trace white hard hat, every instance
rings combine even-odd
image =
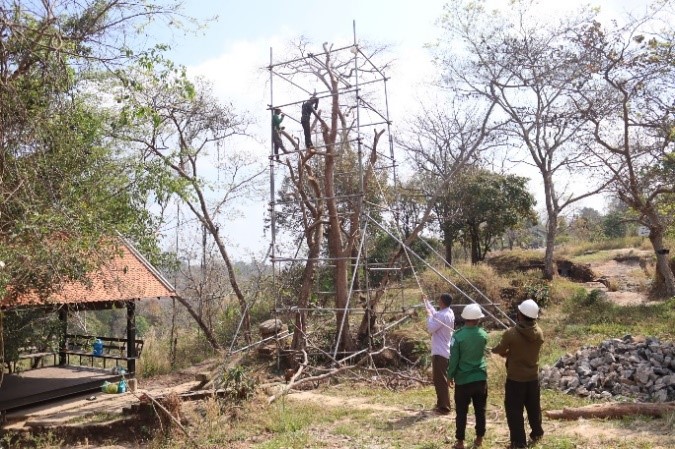
[[[539,312],[539,307],[533,299],[527,299],[518,306],[518,310],[525,316],[532,319],[537,319]]]
[[[481,310],[481,307],[477,304],[470,304],[465,306],[460,316],[466,320],[475,320],[485,317]]]

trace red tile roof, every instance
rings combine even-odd
[[[51,294],[47,300],[40,299],[36,293],[21,294],[11,305],[5,304],[5,300],[0,300],[0,307],[18,307],[43,304],[72,304],[123,301],[176,296],[175,288],[126,240],[121,239],[122,243],[119,249],[119,254],[110,261],[102,266],[95,272],[89,275],[90,285],[79,282],[68,282],[62,285],[58,292]]]

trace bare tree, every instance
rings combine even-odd
[[[554,275],[553,254],[558,218],[564,208],[573,203],[602,191],[605,184],[574,192],[568,192],[571,176],[588,167],[589,162],[579,141],[584,122],[577,114],[569,87],[588,76],[570,44],[577,28],[592,19],[594,13],[582,10],[573,16],[560,18],[556,23],[541,24],[542,19],[532,15],[533,2],[526,0],[514,2],[510,11],[504,13],[488,12],[481,1],[469,3],[462,0],[454,0],[443,21],[448,37],[441,56],[447,82],[455,88],[486,98],[495,103],[508,122],[503,130],[511,140],[513,152],[523,148],[529,153],[529,163],[539,171],[543,183],[547,223],[547,233],[544,275],[548,280]]]
[[[442,119],[429,114],[425,122],[424,116],[418,117],[418,125],[411,128],[420,133],[417,145],[410,143],[406,144],[414,159],[429,172],[435,175],[433,185],[425,194],[426,198],[425,207],[419,216],[416,225],[406,234],[398,248],[390,256],[386,265],[391,268],[403,257],[419,235],[431,222],[449,187],[460,170],[477,157],[479,152],[490,138],[494,137],[490,132],[501,125],[491,122],[495,103],[489,104],[481,115],[473,122],[474,126],[465,126],[472,121],[470,113],[460,120],[461,114],[456,115],[457,121],[449,120],[449,124]],[[365,314],[359,329],[360,338],[372,334],[378,317],[377,309],[391,279],[391,271],[386,271],[377,286],[373,286],[376,290],[374,296],[367,305],[369,313]]]
[[[235,136],[244,136],[247,123],[247,118],[235,113],[232,107],[220,104],[210,95],[208,86],[200,82],[195,84],[188,80],[185,74],[168,63],[166,71],[152,72],[139,70],[135,79],[128,79],[126,85],[132,87],[120,93],[127,97],[125,107],[121,110],[120,129],[132,131],[128,134],[120,131],[117,136],[141,149],[147,170],[166,171],[166,177],[170,179],[175,192],[212,239],[225,266],[230,285],[238,301],[243,320],[243,330],[246,341],[250,342],[250,323],[247,300],[237,278],[236,271],[226,245],[226,237],[218,221],[224,219],[237,200],[254,192],[263,169],[252,156],[235,151],[228,145]],[[216,167],[219,179],[216,185],[206,177],[209,167]],[[228,149],[224,156],[219,156],[224,149]]]
[[[668,251],[664,246],[664,233],[673,224],[675,219],[669,209],[675,199],[675,172],[673,168],[673,115],[675,100],[675,57],[672,53],[674,30],[671,25],[673,17],[673,2],[665,2],[639,18],[630,18],[626,25],[607,30],[595,21],[579,31],[577,42],[581,51],[588,55],[588,66],[594,75],[585,83],[577,85],[579,113],[589,122],[592,137],[587,148],[589,153],[601,161],[606,177],[612,180],[611,189],[622,201],[637,213],[639,222],[650,229],[649,238],[656,255],[658,272],[665,286],[664,293],[669,297],[675,295],[675,278],[669,263]],[[658,34],[664,23],[667,28]]]
[[[486,127],[485,117],[490,116],[495,104],[482,107],[473,99],[466,97],[456,97],[445,106],[424,107],[421,113],[415,117],[409,125],[409,136],[399,142],[408,154],[409,158],[419,177],[417,184],[427,198],[436,197],[437,201],[434,205],[434,218],[442,234],[445,250],[445,260],[452,265],[452,247],[459,234],[459,229],[451,224],[453,218],[459,214],[458,203],[446,195],[448,188],[467,165],[480,164],[481,153],[502,143],[498,131],[500,123],[491,123]],[[440,196],[436,194],[439,184],[443,186]]]
[[[317,142],[315,148],[301,148],[299,142],[287,133],[281,132],[293,146],[299,157],[294,161],[285,156],[283,163],[288,167],[291,190],[284,193],[284,197],[294,197],[300,212],[302,231],[307,248],[307,261],[303,270],[302,285],[297,302],[299,309],[296,319],[295,348],[301,347],[300,339],[304,337],[305,316],[303,311],[307,305],[324,239],[333,274],[336,316],[336,346],[339,350],[350,351],[354,345],[349,322],[349,277],[351,262],[362,234],[363,223],[362,217],[370,185],[378,174],[378,145],[384,130],[373,129],[372,139],[361,137],[356,128],[356,119],[351,113],[357,101],[363,102],[362,107],[368,107],[365,98],[354,90],[357,77],[378,72],[369,61],[379,53],[380,49],[369,52],[354,45],[353,52],[342,49],[336,50],[326,43],[320,55],[309,52],[307,43],[301,42],[297,47],[299,57],[276,68],[276,73],[290,80],[300,79],[319,85],[318,100],[329,102],[327,115],[318,110],[313,111],[312,129],[320,129],[321,143]],[[361,175],[344,175],[348,168]]]

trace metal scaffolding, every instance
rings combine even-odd
[[[324,43],[322,52],[309,52],[306,46],[297,48],[302,56],[284,61],[275,61],[272,48],[269,55],[270,119],[277,108],[283,109],[289,129],[281,131],[276,136],[273,128],[269,157],[270,189],[269,214],[271,239],[268,255],[273,267],[273,280],[276,294],[274,311],[277,316],[305,312],[316,316],[341,313],[342,323],[337,330],[338,336],[331,351],[332,357],[336,361],[346,316],[370,314],[374,283],[370,281],[385,273],[396,281],[390,285],[378,312],[381,317],[419,306],[419,300],[406,300],[404,293],[404,272],[414,270],[412,261],[419,259],[423,265],[427,263],[405,244],[399,229],[396,207],[388,207],[385,192],[380,182],[397,185],[397,162],[394,152],[387,87],[388,77],[358,43],[354,22],[352,44],[333,49]],[[355,204],[360,214],[357,250],[345,257],[309,256],[303,238],[294,240],[287,230],[298,217],[295,205],[302,201],[306,204],[318,203],[331,199],[336,200],[338,220],[348,220]],[[308,199],[288,185],[288,177],[302,169],[299,162],[305,163],[311,156],[318,165],[332,158],[343,164],[343,170],[335,173],[345,182],[359,183],[354,192]],[[313,140],[317,145],[311,148],[301,146],[301,133],[296,124],[300,122],[296,113],[311,94],[320,100],[339,98],[340,120],[335,120],[336,110],[330,110],[331,130],[337,138],[328,147],[322,137],[327,127],[318,113],[312,130]],[[315,264],[317,284],[313,290],[314,303],[300,307],[284,295],[281,273],[288,275],[290,269],[310,262]],[[319,284],[323,271],[344,260],[349,264],[349,293],[344,307],[335,307],[326,302],[336,292],[322,288]],[[372,245],[370,233],[376,231],[404,247],[405,256],[394,267],[373,261],[368,252]],[[386,138],[389,153],[380,151],[365,142],[365,133],[371,130],[375,136],[374,143],[381,141],[377,133]],[[486,314],[505,326],[512,321],[497,308],[490,310],[484,306]],[[369,347],[375,338],[401,321],[395,319],[368,336]],[[351,66],[330,67],[324,62],[337,60],[344,55]],[[292,148],[275,151],[275,137],[279,141],[283,136]],[[376,186],[365,186],[365,175],[368,170],[375,172]],[[357,157],[356,167],[352,166],[348,156]],[[484,294],[484,305],[495,306]],[[321,68],[332,77],[329,84]],[[370,159],[364,158],[364,152],[376,155]],[[464,294],[470,304],[477,301]],[[451,285],[461,292],[451,281],[440,275]]]

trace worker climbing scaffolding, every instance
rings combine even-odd
[[[274,154],[278,163],[279,159],[279,149],[285,152],[287,152],[283,144],[280,133],[284,128],[280,126],[285,116],[280,108],[274,108],[272,118],[272,136],[274,147]]]
[[[305,141],[305,145],[307,149],[313,149],[314,147],[311,138],[311,129],[310,125],[311,119],[312,114],[317,110],[318,106],[319,99],[317,97],[315,92],[308,100],[302,103],[301,112],[301,124],[303,129]]]

